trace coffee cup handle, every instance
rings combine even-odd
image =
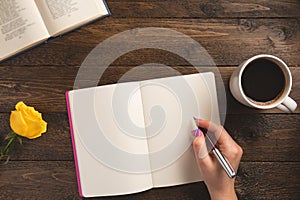
[[[278,105],[277,108],[285,112],[290,113],[291,113],[295,111],[297,107],[297,104],[292,98],[288,97],[281,103],[283,104]]]

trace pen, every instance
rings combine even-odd
[[[197,126],[203,133],[204,135],[212,146],[212,151],[216,157],[218,161],[229,177],[230,178],[234,178],[236,175],[236,173],[233,168],[228,161],[222,154],[219,150],[214,144],[211,139],[208,135],[207,133],[207,129]]]

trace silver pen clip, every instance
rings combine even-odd
[[[228,161],[221,153],[217,148],[213,148],[213,150],[212,150],[217,159],[229,177],[230,178],[234,178],[236,175],[236,173],[233,168]]]

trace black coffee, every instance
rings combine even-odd
[[[271,61],[266,59],[260,58],[249,63],[243,72],[241,81],[243,90],[246,96],[257,102],[268,102],[273,100],[280,96],[285,86],[285,79],[284,74],[280,68],[277,64]]]

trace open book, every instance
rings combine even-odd
[[[133,82],[122,83],[68,91],[66,95],[74,155],[79,191],[80,195],[86,197],[128,194],[146,190],[155,187],[164,187],[194,182],[202,180],[196,162],[191,143],[194,138],[192,131],[196,129],[193,120],[193,116],[211,120],[216,123],[220,123],[214,74],[210,72],[204,73]]]
[[[55,37],[99,18],[109,15],[109,11],[104,1],[102,0],[23,0],[0,0],[0,61],[1,61],[13,55],[33,46],[45,41],[51,37]]]

